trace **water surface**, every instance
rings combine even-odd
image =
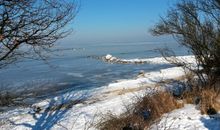
[[[170,65],[160,65],[138,64],[140,65],[132,64],[112,64],[100,61],[96,59],[88,58],[88,56],[103,56],[107,54],[111,54],[114,56],[127,59],[138,58],[144,58],[157,57],[161,55],[154,49],[166,47],[168,46],[175,51],[177,55],[187,55],[187,50],[173,42],[168,43],[156,42],[131,42],[129,43],[89,43],[66,45],[61,44],[59,48],[54,49],[53,55],[47,60],[48,64],[41,61],[25,60],[19,63],[11,65],[7,68],[0,70],[0,83],[1,87],[7,88],[7,91],[14,90],[15,86],[18,90],[24,91],[31,90],[36,90],[36,92],[43,90],[46,90],[39,95],[43,95],[48,94],[48,90],[50,91],[49,94],[56,94],[57,92],[76,91],[87,90],[100,87],[106,85],[119,79],[127,79],[135,77],[141,70],[148,71],[153,71],[164,68],[170,67]],[[50,88],[52,89],[45,89]]]

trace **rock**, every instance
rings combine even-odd
[[[139,73],[139,75],[144,75],[145,73],[144,69],[143,71],[142,69]]]
[[[138,73],[138,77],[144,77],[145,76],[145,72],[142,70]]]
[[[106,60],[110,60],[112,57],[113,56],[109,54],[108,53],[105,57]]]
[[[213,115],[217,114],[217,112],[214,108],[210,107],[207,111],[208,116],[209,115]]]
[[[40,113],[42,110],[42,108],[38,107],[34,107],[33,110],[35,113]]]
[[[118,59],[116,57],[112,57],[111,56],[110,61],[116,61]]]

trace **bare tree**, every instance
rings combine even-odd
[[[42,57],[42,53],[46,51],[59,39],[63,38],[71,32],[71,27],[67,27],[68,23],[72,21],[75,16],[76,12],[76,5],[74,1],[68,0],[61,0],[63,1],[57,0],[0,0],[0,68],[1,68],[22,58],[23,57],[31,57],[33,58]]]
[[[193,69],[183,63],[182,66],[189,68],[196,74],[205,86],[208,82],[209,83],[213,84],[220,75],[220,0],[183,0],[177,3],[174,7],[167,11],[167,17],[162,17],[158,24],[151,30],[154,35],[172,35],[176,39],[178,43],[188,48],[195,56],[197,67],[197,69],[193,68]],[[163,52],[164,57],[169,56],[170,53]],[[173,63],[180,64],[177,60],[173,60],[172,59]]]

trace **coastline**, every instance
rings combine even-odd
[[[56,120],[53,122],[48,121],[47,123],[54,123],[53,129],[58,129],[61,127],[57,123],[61,124],[65,126],[72,127],[75,129],[82,129],[88,127],[88,122],[90,122],[98,119],[99,117],[95,117],[95,115],[105,114],[109,112],[119,115],[124,112],[125,106],[135,102],[135,97],[140,97],[158,90],[165,89],[157,84],[157,83],[163,80],[167,80],[172,79],[179,78],[184,75],[183,69],[179,67],[170,67],[172,68],[162,69],[157,71],[149,72],[145,72],[133,79],[124,80],[120,80],[114,83],[109,84],[109,85],[94,89],[93,91],[89,93],[91,95],[88,99],[79,101],[72,107],[67,110],[63,109],[59,110],[54,110],[61,112],[60,119],[62,116],[62,120]],[[50,105],[55,105],[64,104],[76,96],[72,93],[67,93],[59,97],[56,97],[52,99],[47,99],[33,105],[32,104],[32,108],[28,108],[19,113],[19,109],[11,112],[11,114],[6,114],[9,121],[5,121],[5,125],[1,126],[1,128],[20,129],[26,128],[22,125],[10,125],[11,123],[18,124],[26,123],[35,126],[36,122],[40,120],[46,120],[40,118],[36,121],[33,117],[33,108],[40,107],[42,112],[36,115],[40,117],[46,114],[48,117],[50,112],[44,113]],[[167,62],[161,58],[144,59],[151,64],[167,64]],[[192,56],[182,56],[181,59],[191,59],[192,62]],[[128,61],[137,61],[137,59],[133,60]],[[2,114],[3,118],[5,114]],[[70,125],[74,123],[74,126]],[[13,115],[11,117],[8,115]],[[93,118],[98,118],[94,120]]]

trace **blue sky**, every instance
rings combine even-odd
[[[175,0],[80,0],[80,7],[79,12],[76,17],[73,23],[73,27],[74,31],[66,40],[70,42],[127,42],[144,41],[151,40],[152,38],[148,31],[150,27],[152,27],[158,20],[160,15],[164,15],[167,9],[172,5]]]

